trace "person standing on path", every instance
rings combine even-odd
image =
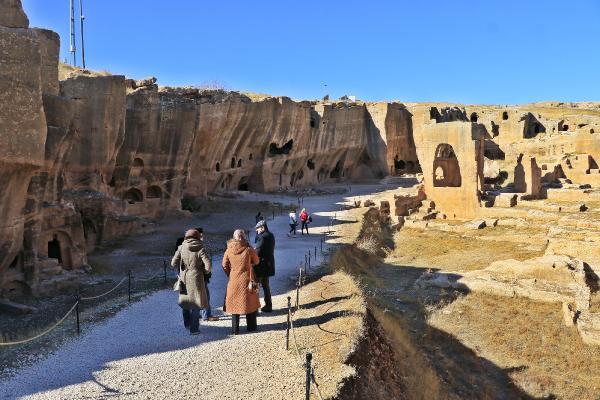
[[[305,208],[303,208],[300,215],[301,225],[301,232],[302,236],[304,233],[304,229],[306,229],[306,233],[307,235],[309,234],[308,230],[308,226],[310,217]]]
[[[255,268],[255,274],[259,282],[263,289],[265,306],[260,310],[263,312],[272,312],[272,302],[269,282],[269,278],[275,275],[275,261],[274,257],[275,241],[275,237],[268,229],[267,223],[263,220],[258,222],[256,226],[256,244],[255,248],[260,261]]]
[[[241,229],[236,229],[233,235],[233,238],[227,242],[227,248],[224,254],[222,264],[223,269],[229,279],[226,291],[226,312],[232,315],[232,333],[236,336],[239,332],[239,323],[241,314],[246,314],[247,328],[249,332],[257,330],[257,312],[260,307],[260,303],[258,289],[258,284],[254,275],[253,265],[259,264],[259,259],[255,251],[248,242],[246,236],[245,231]]]
[[[291,236],[296,237],[296,231],[298,223],[297,220],[296,212],[297,211],[293,210],[289,213],[289,220],[290,230],[287,237]]]
[[[179,293],[178,303],[182,309],[184,326],[189,329],[192,335],[199,334],[199,318],[200,310],[208,306],[206,287],[204,279],[205,273],[211,270],[211,261],[206,252],[203,245],[200,232],[194,229],[190,229],[185,234],[183,243],[178,248],[171,262],[171,266],[179,268]]]

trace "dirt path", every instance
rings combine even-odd
[[[276,313],[259,315],[259,333],[230,336],[230,321],[227,316],[220,321],[202,324],[200,336],[190,336],[182,326],[180,309],[176,304],[176,294],[168,290],[160,291],[121,311],[114,317],[86,329],[81,338],[70,341],[45,359],[21,370],[12,378],[0,383],[1,398],[25,397],[46,399],[123,397],[132,398],[180,398],[227,399],[248,398],[267,399],[296,398],[301,397],[304,377],[299,365],[291,362],[283,350],[285,313],[281,310],[286,302],[284,294],[291,286],[299,264],[304,262],[304,256],[308,251],[320,246],[321,233],[327,229],[331,215],[337,211],[344,195],[333,195],[305,198],[304,205],[313,215],[311,235],[288,238],[285,234],[289,228],[286,214],[268,223],[277,238],[276,256],[277,274],[272,281]],[[215,258],[215,271],[210,286],[212,301],[219,315],[226,283],[226,276],[219,272],[220,256]],[[378,186],[356,186],[352,194],[367,193],[377,190]],[[267,195],[249,195],[254,200],[274,200]],[[148,239],[138,239],[136,246]],[[163,229],[162,237],[168,236]]]

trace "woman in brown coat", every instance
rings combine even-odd
[[[191,334],[199,334],[199,320],[200,310],[208,307],[207,293],[205,284],[204,275],[211,272],[211,260],[203,246],[200,234],[197,230],[192,229],[186,232],[184,241],[177,249],[171,263],[173,267],[179,268],[180,290],[178,302],[183,311],[184,326],[190,329]]]
[[[260,307],[258,288],[256,280],[253,270],[253,265],[258,264],[259,260],[255,250],[249,245],[244,231],[239,229],[234,232],[233,239],[228,241],[226,250],[223,257],[222,266],[229,279],[227,287],[226,304],[226,312],[232,314],[232,328],[233,334],[239,334],[239,322],[240,314],[246,314],[247,326],[248,331],[255,331],[257,328],[257,311]]]

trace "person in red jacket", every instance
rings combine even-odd
[[[304,233],[304,229],[306,229],[307,236],[308,234],[308,225],[311,219],[305,208],[303,208],[300,215],[301,225],[301,232],[302,236]]]

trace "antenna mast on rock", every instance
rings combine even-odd
[[[75,19],[74,0],[70,0],[70,52],[72,56],[73,67],[74,66],[76,66],[76,52],[75,29]]]
[[[84,39],[84,21],[85,17],[83,14],[83,0],[79,0],[80,12],[80,26],[81,44],[81,48],[82,66],[84,70],[85,68],[85,60]]]

